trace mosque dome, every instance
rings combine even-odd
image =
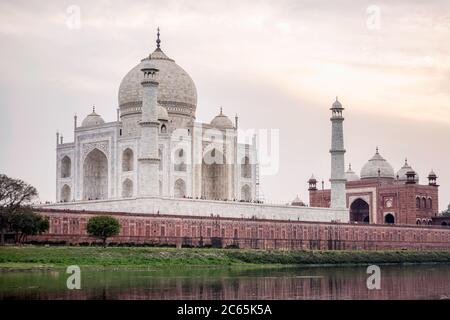
[[[195,112],[197,104],[197,91],[194,83],[189,74],[164,53],[160,48],[159,31],[158,32],[157,49],[128,72],[122,80],[119,89],[118,100],[122,115],[135,113],[139,113],[142,106],[142,93],[143,91],[141,83],[143,77],[142,68],[148,65],[149,60],[152,64],[152,66],[159,70],[157,77],[159,83],[158,90],[158,103],[167,108],[168,113],[180,114],[191,117],[195,117]]]
[[[405,163],[397,173],[397,176],[400,181],[406,181],[407,179],[406,173],[410,171],[411,171],[415,172],[415,181],[418,182],[419,180],[419,176],[412,167],[407,163],[407,159],[405,159]]]
[[[385,178],[394,179],[394,172],[393,168],[379,153],[377,148],[374,156],[362,167],[360,175],[361,179],[372,178]]]
[[[304,202],[300,199],[298,195],[296,197],[291,203],[292,206],[305,206]]]
[[[219,115],[216,116],[210,123],[213,127],[221,129],[230,129],[234,128],[234,126],[231,120],[225,115],[223,113],[221,108]]]
[[[350,163],[348,169],[345,173],[346,180],[349,181],[355,181],[360,180],[359,176],[352,170],[351,165]]]
[[[158,105],[158,120],[167,121],[169,120],[169,116],[167,111],[166,108],[165,108],[160,105]]]
[[[105,123],[105,122],[102,117],[95,112],[95,108],[94,106],[92,113],[87,116],[86,117],[83,121],[81,126],[84,127],[91,127],[100,125]]]

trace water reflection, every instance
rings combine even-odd
[[[413,266],[382,266],[381,290],[368,290],[366,286],[366,267],[321,267],[243,270],[231,268],[221,269],[210,269],[206,268],[169,270],[125,271],[104,271],[82,270],[82,290],[66,290],[66,280],[68,276],[64,271],[38,272],[0,272],[0,299],[176,299],[350,299],[438,299],[450,297],[450,265],[415,265]]]

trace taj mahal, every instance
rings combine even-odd
[[[395,177],[393,168],[381,155],[377,146],[375,155],[364,165],[359,176],[350,169],[345,172],[344,124],[344,107],[337,98],[331,105],[330,189],[318,188],[314,176],[308,180],[309,207],[298,198],[288,205],[265,204],[259,197],[259,171],[257,135],[252,136],[246,143],[238,143],[238,115],[232,121],[220,107],[217,115],[208,123],[196,122],[197,89],[189,74],[163,52],[158,28],[156,49],[131,69],[124,77],[119,85],[117,116],[115,121],[107,122],[94,109],[79,124],[74,116],[74,142],[65,142],[58,132],[56,142],[56,203],[43,205],[43,209],[120,213],[144,215],[158,214],[182,217],[211,217],[235,219],[258,219],[331,223],[392,224],[427,226],[438,222],[438,187],[436,174],[432,171],[428,174],[428,184],[419,184],[418,174],[406,161]]]
[[[238,116],[233,121],[221,111],[210,123],[196,123],[197,92],[195,84],[187,72],[178,65],[162,51],[159,29],[156,50],[142,60],[126,74],[120,85],[118,97],[117,121],[107,122],[94,109],[82,122],[80,127],[74,117],[74,141],[66,144],[57,133],[57,202],[67,202],[127,198],[142,196],[154,196],[216,200],[255,201],[257,192],[257,164],[255,143],[242,144],[237,142]]]

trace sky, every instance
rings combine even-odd
[[[197,121],[208,122],[219,112],[219,106],[231,117],[238,113],[240,127],[244,129],[279,129],[279,169],[275,174],[261,176],[261,190],[267,203],[287,203],[297,196],[308,202],[307,181],[312,173],[329,187],[331,130],[329,109],[337,95],[344,107],[346,160],[357,173],[374,153],[376,146],[397,172],[407,156],[409,164],[419,173],[421,183],[427,183],[426,177],[431,169],[437,173],[440,186],[440,211],[450,204],[450,40],[450,0],[371,1],[280,0],[272,1],[201,0],[181,1],[64,1],[2,0],[0,7],[0,172],[29,182],[38,189],[41,201],[55,200],[55,134],[58,129],[69,143],[73,138],[73,114],[77,114],[80,122],[91,110],[93,104],[106,121],[114,121],[116,117],[118,87],[124,75],[155,48],[156,26],[161,28],[161,48],[192,76],[198,91]]]

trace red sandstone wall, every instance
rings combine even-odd
[[[259,220],[232,218],[179,216],[162,215],[115,213],[87,212],[48,211],[40,211],[41,215],[48,217],[50,224],[50,231],[46,234],[28,239],[35,241],[64,241],[69,244],[89,243],[97,241],[86,234],[86,224],[89,218],[96,215],[108,215],[115,216],[121,223],[121,234],[117,237],[111,238],[109,242],[116,243],[167,244],[181,246],[200,246],[209,245],[221,247],[236,246],[240,248],[271,249],[427,249],[431,248],[450,249],[450,227],[430,227],[375,225],[363,225],[336,223],[324,223],[289,221]]]
[[[312,207],[330,207],[331,197],[331,190],[327,189],[328,190],[310,190],[309,193],[309,205]]]

